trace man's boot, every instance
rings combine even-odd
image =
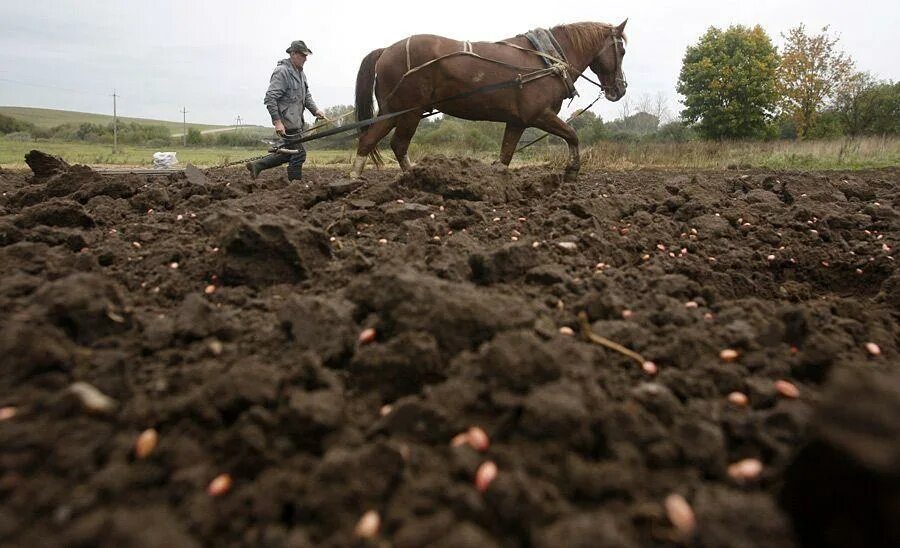
[[[302,164],[289,164],[287,168],[288,181],[302,181]]]
[[[250,172],[251,176],[254,180],[258,177],[259,173],[266,169],[278,166],[282,164],[286,161],[286,156],[279,154],[272,154],[255,161],[249,162],[245,165],[246,169]]]

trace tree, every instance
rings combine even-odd
[[[685,97],[682,118],[695,124],[703,137],[716,139],[729,138],[752,138],[764,136],[777,102],[776,85],[776,73],[779,62],[777,52],[769,37],[759,25],[752,28],[738,25],[724,31],[711,26],[696,45],[687,48],[676,91]]]
[[[199,145],[203,143],[203,138],[202,134],[200,130],[196,128],[189,128],[186,138],[187,145]]]
[[[821,34],[811,36],[806,33],[805,25],[801,24],[784,35],[786,42],[778,74],[778,87],[781,98],[780,105],[783,113],[794,121],[798,136],[802,139],[813,128],[818,118],[834,98],[837,91],[847,84],[848,79],[853,75],[854,64],[848,55],[837,50],[838,38],[829,35],[827,26],[823,28]]]
[[[842,124],[844,131],[849,135],[872,134],[900,134],[900,83],[880,82],[867,72],[858,72],[847,79],[843,86],[836,92],[833,107]]]
[[[581,145],[586,146],[594,144],[605,136],[605,129],[603,120],[591,111],[585,110],[571,120],[569,123],[576,131]]]
[[[5,134],[32,130],[34,128],[33,124],[12,118],[8,116],[0,114],[0,134]]]

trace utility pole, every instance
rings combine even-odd
[[[184,106],[181,111],[183,115],[183,146],[187,147],[186,146],[187,135],[186,120],[186,113],[188,112]]]
[[[114,113],[113,127],[114,125],[114,146],[113,153],[117,155],[117,105],[116,100],[118,96],[115,89],[112,95],[113,99]]]

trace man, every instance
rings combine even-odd
[[[286,50],[290,58],[280,60],[270,77],[270,84],[265,96],[264,102],[270,114],[276,133],[280,136],[299,136],[304,127],[303,110],[308,109],[318,119],[326,119],[324,112],[317,107],[310,92],[306,76],[302,70],[307,58],[312,53],[302,40],[294,40]],[[271,154],[259,160],[247,163],[246,166],[254,180],[262,170],[288,163],[287,172],[289,180],[302,180],[302,165],[306,159],[306,151],[302,144],[289,145],[298,150],[298,154],[291,155],[279,154]]]

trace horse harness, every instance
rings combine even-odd
[[[531,67],[524,67],[483,56],[474,52],[473,46],[470,41],[462,41],[462,49],[439,57],[413,67],[411,61],[410,44],[412,36],[408,37],[405,43],[407,70],[387,96],[386,101],[392,98],[407,77],[438,62],[448,58],[463,55],[477,58],[489,62],[517,70],[530,71],[525,73],[519,73],[516,79],[520,88],[527,83],[548,76],[556,76],[562,79],[568,90],[567,98],[574,98],[577,94],[574,84],[573,74],[577,74],[574,68],[569,64],[561,47],[552,34],[545,29],[537,28],[523,35],[536,49],[531,49],[504,41],[494,42],[540,56],[547,66],[544,68],[535,70]],[[602,85],[581,74],[580,76],[602,89]],[[618,44],[616,48],[618,55]]]
[[[584,79],[605,91],[606,87],[583,74],[578,74],[565,58],[563,51],[551,33],[543,29],[536,29],[530,32],[545,32],[559,55],[527,48],[503,41],[495,43],[506,45],[542,57],[548,66],[536,70],[532,67],[523,67],[502,61],[485,57],[474,52],[471,42],[464,40],[461,50],[438,57],[412,68],[409,45],[412,37],[407,38],[406,48],[407,71],[384,100],[389,100],[408,76],[444,59],[460,55],[470,56],[513,69],[531,72],[519,73],[515,79],[484,86],[432,102],[428,105],[419,105],[398,111],[380,115],[364,120],[319,132],[312,135],[288,136],[282,144],[273,148],[272,152],[291,153],[295,151],[285,147],[369,126],[380,121],[419,111],[427,110],[421,117],[427,117],[437,114],[436,105],[442,103],[463,99],[477,94],[515,87],[521,88],[526,84],[544,77],[553,75],[562,78],[570,92],[569,98],[575,97],[573,73]],[[618,58],[621,38],[613,36],[613,46],[616,50],[617,74],[619,71]],[[615,80],[624,82],[624,77],[617,76]]]

